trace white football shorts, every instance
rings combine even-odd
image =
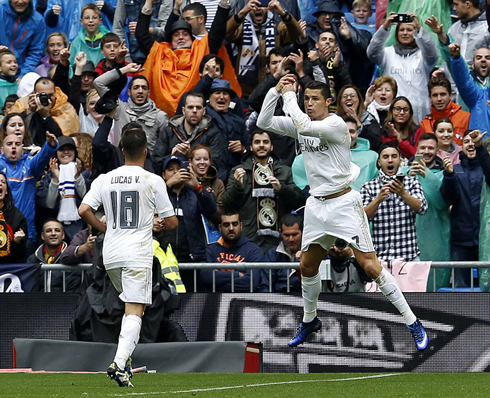
[[[123,302],[132,303],[138,303],[147,305],[151,305],[152,301],[152,269],[147,267],[120,267],[107,270],[108,275],[115,289],[120,293],[119,297]]]
[[[321,245],[325,250],[329,250],[337,238],[343,239],[361,252],[374,252],[374,247],[371,238],[367,216],[364,210],[359,192],[353,190],[341,196],[330,199],[320,199],[310,196],[307,200],[305,210],[304,228],[302,240],[302,252],[307,251],[310,244],[316,243]]]

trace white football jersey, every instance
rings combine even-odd
[[[107,229],[104,240],[103,251],[104,264],[107,269],[116,268],[122,266],[151,267],[153,258],[152,241],[152,232],[155,209],[161,218],[169,217],[174,215],[174,210],[168,196],[165,183],[161,177],[149,172],[138,166],[124,165],[106,174],[100,175],[92,184],[90,190],[81,202],[96,210],[103,204],[107,223]]]

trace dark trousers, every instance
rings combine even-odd
[[[451,261],[473,261],[477,262],[478,260],[479,249],[478,246],[463,246],[452,244],[451,247]],[[473,278],[473,273],[472,269],[468,268],[456,268],[455,271],[454,283],[454,287],[470,287],[471,283],[471,278]]]

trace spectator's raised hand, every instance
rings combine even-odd
[[[372,85],[367,89],[365,96],[364,106],[367,108],[371,103],[374,99],[374,95],[376,90],[376,86]]]
[[[117,52],[116,61],[118,63],[123,63],[126,55],[128,54],[129,50],[127,46],[126,45],[126,41],[124,38],[119,45],[116,51]]]
[[[86,65],[87,61],[87,55],[82,51],[80,51],[75,58],[75,66],[83,68]]]
[[[77,180],[80,176],[83,169],[83,165],[81,160],[78,158],[76,158],[75,163],[76,163],[76,167],[75,180]]]
[[[279,92],[283,93],[289,91],[294,91],[294,84],[296,84],[295,76],[291,74],[287,74],[281,78],[276,86],[276,90]],[[288,87],[287,89],[285,88]]]
[[[412,22],[414,25],[416,30],[419,31],[421,28],[421,24],[419,20],[417,15],[414,13],[408,13],[408,15],[412,17]]]
[[[25,232],[21,229],[18,230],[18,231],[14,233],[14,242],[18,244],[20,244],[25,238],[26,237]]]
[[[379,204],[380,203],[387,199],[390,195],[392,193],[391,190],[391,185],[389,184],[384,184],[381,188],[379,195],[376,198]]]
[[[190,178],[187,182],[188,183],[186,184],[195,189],[196,188],[200,185],[200,183],[194,171],[190,166],[187,170],[189,174]]]
[[[385,30],[389,30],[389,29],[392,25],[396,24],[395,19],[396,18],[398,14],[394,13],[395,12],[390,12],[390,13],[383,23],[382,26]]]
[[[59,184],[59,166],[58,161],[56,158],[52,158],[49,163],[51,174],[52,172],[52,182],[55,184]]]
[[[437,78],[446,77],[445,74],[445,70],[443,68],[439,68],[435,70],[434,70],[431,75],[431,79],[433,78]]]
[[[475,146],[476,147],[478,147],[482,145],[482,140],[484,136],[488,132],[485,132],[481,133],[480,130],[473,130],[469,135]]]
[[[189,170],[182,168],[181,168],[165,183],[170,187],[172,187],[176,185],[186,184],[191,178],[191,176]]]
[[[69,59],[71,55],[70,51],[71,43],[72,42],[69,42],[67,47],[61,50],[60,53],[60,63],[64,66],[69,66]]]
[[[57,4],[53,5],[51,11],[52,9],[52,12],[56,15],[60,15],[60,14],[62,11],[62,7],[59,5],[55,5]]]
[[[408,174],[412,176],[415,175],[420,175],[423,177],[425,177],[427,170],[427,168],[423,159],[419,160],[421,161],[415,161],[413,162],[409,171]]]
[[[293,53],[290,54],[288,58],[295,64],[295,69],[297,73],[300,78],[304,76],[305,75],[304,70],[304,56],[301,50],[299,48],[298,50],[299,54]]]
[[[59,144],[58,143],[56,136],[48,131],[46,131],[46,140],[51,147],[55,147]]]
[[[460,52],[461,48],[460,44],[456,43],[450,43],[448,47],[452,58],[455,59],[459,58],[460,56]]]
[[[286,12],[278,0],[271,0],[268,5],[268,9],[272,11],[280,16],[284,16],[282,15]]]
[[[177,143],[172,149],[171,154],[173,156],[181,156],[187,159],[189,154],[190,148],[190,144],[187,142]]]
[[[236,184],[238,187],[242,187],[243,185],[243,179],[246,173],[246,171],[242,168],[237,168],[234,173],[234,177],[236,182]]]
[[[229,142],[228,149],[230,152],[235,153],[244,153],[245,149],[245,148],[243,145],[240,140],[230,140]]]
[[[393,123],[388,123],[388,128],[391,136],[394,136],[397,140],[398,143],[402,141],[402,135],[395,127]]]
[[[215,79],[220,77],[221,73],[220,68],[216,61],[216,58],[211,58],[213,59],[208,60],[204,66],[203,71],[203,76],[208,75],[211,79]]]
[[[94,247],[96,236],[90,234],[87,238],[86,242],[78,247],[77,253],[77,257],[78,255],[80,257],[86,253],[91,251]]]
[[[318,51],[315,49],[311,50],[310,50],[307,55],[309,60],[312,62],[315,62],[319,57]]]
[[[261,5],[260,1],[256,0],[249,0],[245,5],[238,13],[238,18],[242,20],[249,12],[256,9],[261,7]]]
[[[279,180],[274,176],[269,176],[267,179],[268,182],[272,185],[274,190],[277,192],[279,192],[282,186]]]
[[[136,31],[137,23],[137,21],[133,21],[128,23],[128,29],[130,34],[134,35]]]
[[[443,26],[443,24],[439,22],[437,18],[433,15],[429,16],[424,22],[432,31],[434,33],[438,35],[444,33]]]
[[[27,114],[33,113],[37,111],[37,104],[36,100],[37,94],[35,93],[31,93],[28,97],[28,107],[26,111]]]
[[[135,63],[128,63],[128,64],[121,68],[120,67],[120,72],[123,74],[132,73],[136,73],[144,71],[144,67],[143,69],[142,66]]]
[[[404,183],[396,178],[393,180],[392,180],[390,184],[389,184],[391,192],[400,196],[402,196],[404,191]]]
[[[339,30],[340,35],[346,39],[350,39],[351,37],[350,29],[349,25],[346,20],[345,17],[342,16],[341,18],[341,22]]]
[[[333,68],[337,68],[340,64],[341,55],[341,51],[339,47],[336,47],[334,50],[334,56],[333,60],[332,65]]]
[[[454,171],[454,167],[452,162],[449,156],[447,156],[443,158],[443,166],[445,171],[449,173],[453,173]]]
[[[103,0],[98,0],[94,2],[94,3],[97,7],[99,10],[103,10],[102,9],[105,3]]]
[[[299,38],[299,41],[302,42],[307,39],[307,34],[306,30],[307,26],[307,22],[304,20],[300,19],[298,22],[302,32]]]

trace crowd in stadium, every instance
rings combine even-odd
[[[301,9],[300,0],[98,0],[3,0],[0,4],[0,110],[3,114],[0,130],[0,263],[91,264],[97,234],[81,220],[77,210],[93,179],[124,164],[120,141],[125,128],[139,124],[147,134],[148,150],[145,169],[163,177],[179,223],[177,230],[164,230],[155,216],[154,247],[174,256],[179,263],[230,262],[295,262],[301,246],[302,212],[309,190],[301,152],[308,149],[292,138],[264,131],[256,127],[265,96],[286,73],[296,76],[299,106],[305,111],[304,89],[318,80],[330,86],[330,111],[344,118],[350,133],[352,161],[362,169],[353,187],[359,190],[370,222],[377,256],[382,260],[429,261],[474,261],[490,259],[490,248],[486,243],[490,212],[490,139],[485,135],[490,128],[490,9],[490,1],[468,0],[319,0],[313,13]],[[251,277],[254,291],[300,290],[298,275],[290,270],[274,270],[270,287],[268,270],[243,270],[234,274],[233,291],[250,291]],[[214,273],[203,269],[199,274],[198,290],[231,291],[230,271],[225,268]],[[352,255],[349,248],[333,247],[329,254],[343,265]],[[470,272],[456,269],[455,287],[470,286]],[[66,289],[76,291],[80,284],[79,272],[69,273]],[[193,285],[193,273],[181,271],[182,281],[189,291]],[[449,285],[450,271],[438,274],[437,287]],[[402,183],[396,191],[385,189],[394,179]],[[60,275],[52,274],[51,286],[61,287]],[[274,115],[285,115],[280,99]]]

